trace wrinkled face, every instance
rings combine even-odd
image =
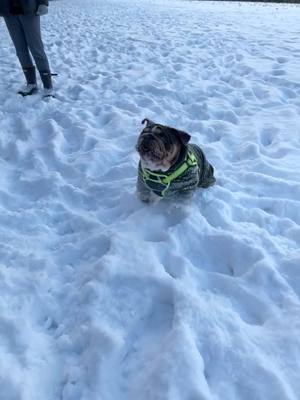
[[[190,137],[188,134],[166,126],[160,125],[146,119],[147,125],[140,134],[136,148],[140,155],[142,167],[155,171],[166,171],[170,169],[172,165],[176,162],[180,153],[181,147],[187,143]]]

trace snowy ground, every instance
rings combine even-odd
[[[163,1],[63,0],[51,3],[50,15],[43,19],[45,42],[54,72],[60,73],[56,83],[59,98],[45,103],[39,96],[23,99],[14,94],[23,79],[2,20],[0,24],[0,169],[0,400],[299,400],[300,396],[300,122],[300,6]],[[217,185],[184,204],[164,203],[148,206],[141,204],[135,196],[137,157],[134,148],[144,116],[183,129],[193,134],[193,141],[201,145],[216,170]]]

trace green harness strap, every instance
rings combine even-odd
[[[189,151],[186,159],[175,171],[168,175],[161,173],[154,172],[148,169],[142,167],[143,179],[146,185],[148,180],[150,181],[164,185],[166,187],[161,191],[162,197],[163,197],[173,181],[186,172],[189,168],[198,165],[196,157],[192,151]]]

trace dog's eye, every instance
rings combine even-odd
[[[164,135],[160,137],[160,139],[164,145],[165,148],[168,152],[171,148],[171,144],[166,136],[165,137]]]
[[[167,138],[166,137],[163,133],[159,133],[161,134],[158,134],[158,138],[165,144],[169,143],[168,142]]]

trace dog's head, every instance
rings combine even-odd
[[[179,156],[183,146],[187,146],[191,136],[185,132],[166,126],[155,123],[148,119],[143,119],[142,124],[146,123],[146,125],[140,134],[136,148],[140,156],[142,166],[153,171],[168,171],[176,162]]]

